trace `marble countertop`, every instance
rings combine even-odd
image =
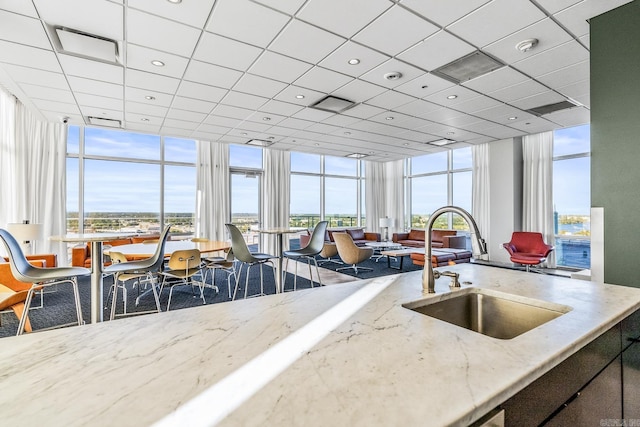
[[[351,425],[469,425],[640,307],[640,289],[609,285],[469,264],[448,267],[474,286],[570,306],[572,311],[511,340],[498,340],[404,309],[401,304],[423,298],[419,272],[251,299],[8,338],[0,339],[0,403],[4,409],[2,421],[8,425],[203,425],[215,423],[232,426]],[[437,281],[435,299],[449,291],[447,277]]]

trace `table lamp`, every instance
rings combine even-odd
[[[27,254],[31,254],[31,241],[39,239],[42,231],[42,225],[29,223],[26,219],[23,223],[11,223],[7,224],[7,231],[13,235],[15,239],[23,245],[23,251]]]
[[[379,227],[385,231],[383,239],[383,241],[388,241],[388,229],[393,226],[394,222],[395,221],[391,218],[387,217],[384,217],[379,219]]]

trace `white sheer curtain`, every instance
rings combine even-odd
[[[42,224],[42,238],[32,242],[32,253],[56,253],[60,265],[67,265],[66,247],[64,243],[49,241],[48,236],[66,234],[66,128],[63,124],[38,121],[24,106],[11,95],[0,89],[0,111],[1,123],[0,158],[1,172],[0,199],[3,205],[0,211],[0,226],[5,227],[8,223],[28,220],[33,223]]]
[[[264,149],[264,181],[263,185],[264,191],[262,199],[263,210],[262,211],[264,228],[286,228],[289,226],[290,208],[290,153],[280,150]],[[270,254],[277,255],[276,235],[262,235],[261,240],[263,251]],[[285,234],[284,238],[283,251],[289,248],[288,238]]]
[[[381,232],[379,225],[379,218],[389,216],[386,211],[386,177],[385,164],[380,162],[365,161],[365,206],[367,230],[374,232]]]
[[[552,192],[553,164],[553,132],[542,133],[523,137],[523,231],[532,231],[542,233],[545,242],[551,245],[555,244],[553,221],[553,196]],[[547,266],[555,268],[555,258],[552,253],[547,259]]]
[[[230,205],[229,163],[229,145],[223,143],[204,141],[197,141],[197,182],[196,205],[196,236],[208,238],[212,240],[227,240],[227,235],[225,227],[225,223],[229,221]]]
[[[486,238],[490,235],[490,185],[489,144],[485,143],[472,146],[472,215],[476,221],[481,235]]]
[[[386,175],[386,215],[394,220],[394,225],[388,230],[389,236],[390,240],[393,233],[399,230],[404,230],[405,211],[404,194],[404,160],[397,160],[384,163]]]

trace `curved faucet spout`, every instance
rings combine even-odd
[[[431,233],[433,225],[439,216],[445,213],[450,212],[455,213],[463,217],[468,224],[471,230],[471,238],[473,258],[481,258],[487,254],[486,244],[484,240],[481,236],[476,223],[472,216],[465,210],[456,206],[444,206],[433,212],[428,221],[425,230],[425,260],[422,281],[423,291],[429,293],[435,293],[435,280],[432,263],[432,238]]]

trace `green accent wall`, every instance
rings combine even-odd
[[[608,283],[640,287],[640,0],[627,4],[590,20],[591,94],[591,206],[604,208],[604,282]]]

